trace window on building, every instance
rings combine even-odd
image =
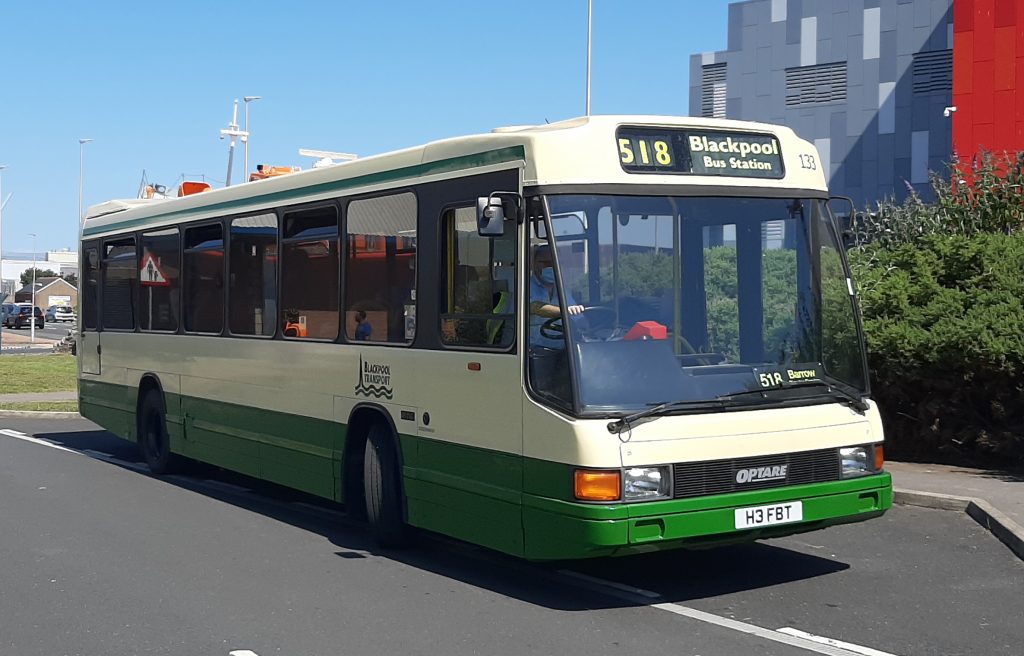
[[[231,221],[230,231],[228,303],[229,329],[232,334],[241,335],[274,336],[276,328],[274,319],[277,315],[277,247],[278,223],[276,214],[268,213],[256,216],[237,218]]]
[[[184,234],[183,289],[184,328],[188,332],[218,334],[222,332],[224,309],[224,252],[223,229],[220,222],[186,229]]]
[[[100,263],[98,242],[86,243],[83,248],[83,258],[82,269],[84,273],[81,318],[84,328],[88,330],[94,330],[98,328],[98,294],[100,274]]]
[[[136,257],[135,238],[131,237],[122,239],[108,240],[104,242],[104,259],[102,281],[102,324],[104,329],[117,330],[135,330],[135,300],[137,295],[138,261]]]
[[[912,63],[912,86],[914,94],[920,94],[943,93],[948,94],[952,92],[953,64],[952,50],[943,50],[914,53]]]
[[[317,339],[334,339],[338,336],[339,303],[338,213],[336,207],[334,205],[289,212],[284,215],[282,246],[281,329],[286,337]]]
[[[727,63],[722,63],[702,65],[702,91],[701,116],[707,118],[726,118],[726,91]]]
[[[178,328],[180,313],[180,235],[177,228],[142,234],[141,238],[140,281],[139,291],[140,329],[146,331],[175,332]]]
[[[350,340],[408,343],[414,338],[416,327],[416,273],[417,241],[416,224],[417,202],[414,193],[403,193],[352,202],[348,205],[346,243],[346,290],[345,335]]]
[[[441,288],[441,334],[443,342],[448,345],[482,347],[508,347],[513,341],[515,329],[514,317],[515,279],[515,223],[510,221],[502,238],[488,238],[477,235],[476,207],[446,210],[442,220],[442,248],[443,284]]]
[[[786,107],[793,107],[840,102],[845,102],[847,97],[847,62],[834,62],[825,64],[789,68],[785,70],[786,93]]]

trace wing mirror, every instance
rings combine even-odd
[[[514,218],[520,223],[524,217],[522,196],[516,192],[494,191],[487,197],[478,197],[477,202],[477,216],[478,235],[485,237],[499,237],[505,235],[505,219]]]

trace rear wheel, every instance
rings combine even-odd
[[[380,424],[374,424],[369,430],[365,447],[363,467],[364,495],[368,520],[375,538],[380,545],[386,547],[397,547],[405,545],[408,541],[409,532],[404,520],[402,490],[397,456],[388,430]]]
[[[169,437],[167,431],[164,404],[162,394],[156,390],[151,390],[146,393],[140,406],[138,439],[142,454],[151,472],[155,475],[161,475],[172,473],[175,468],[176,461],[170,449]]]

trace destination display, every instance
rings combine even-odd
[[[769,134],[700,130],[624,127],[619,129],[616,136],[620,162],[624,170],[630,173],[658,173],[779,179],[784,177],[784,168],[778,138]]]

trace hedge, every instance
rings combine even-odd
[[[881,408],[886,429],[889,455],[897,458],[984,464],[1020,464],[1024,459],[1024,233],[939,234],[935,231],[902,243],[865,243],[849,254],[858,280],[874,395]]]

